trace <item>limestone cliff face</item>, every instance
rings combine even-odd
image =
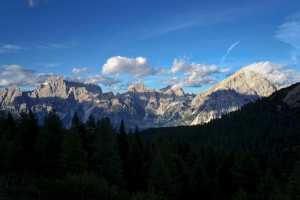
[[[300,84],[299,84],[295,86],[292,90],[288,92],[286,96],[284,97],[283,102],[289,106],[293,108],[299,108],[300,106]]]
[[[74,112],[77,112],[85,121],[91,113],[95,118],[110,117],[114,123],[118,123],[123,119],[128,124],[145,128],[163,126],[186,125],[192,125],[205,123],[226,113],[236,110],[248,102],[252,102],[261,97],[268,96],[280,88],[255,73],[243,70],[239,71],[211,88],[196,95],[184,92],[181,88],[175,89],[170,86],[160,89],[149,89],[141,82],[137,84],[129,86],[127,91],[121,94],[103,93],[101,89],[98,85],[71,82],[64,80],[60,77],[56,76],[51,77],[33,91],[27,92],[23,92],[15,85],[8,89],[0,90],[0,108],[16,114],[23,110],[25,111],[30,109],[35,112],[40,123],[49,111],[55,108],[65,125],[69,125]],[[295,105],[300,103],[294,97],[297,92],[289,94],[285,102]]]
[[[222,115],[227,113],[239,109],[243,105],[247,103],[255,101],[259,98],[269,96],[276,91],[282,87],[271,83],[266,79],[255,73],[244,69],[240,69],[239,71],[207,90],[198,94],[193,100],[191,104],[191,107],[193,111],[192,115],[197,117],[192,121],[191,125],[201,124],[208,122],[214,118],[218,118]]]

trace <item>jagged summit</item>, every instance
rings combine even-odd
[[[273,93],[281,88],[279,85],[273,84],[265,78],[258,74],[250,70],[246,70],[242,68],[224,80],[212,87],[207,90],[200,93],[194,98],[191,104],[192,109],[194,110],[192,113],[198,115],[192,123],[192,125],[198,124],[205,123],[209,121],[214,118],[217,118],[226,113],[239,109],[243,105],[247,103],[252,102],[258,99],[258,98],[270,96]]]
[[[54,76],[51,76],[46,79],[44,84],[46,85],[49,84],[57,84],[61,83],[65,81],[62,77],[53,75]]]
[[[131,92],[146,92],[147,90],[147,88],[143,82],[138,82],[140,83],[130,85],[128,88],[128,91]]]

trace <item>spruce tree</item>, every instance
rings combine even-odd
[[[128,185],[130,190],[135,191],[141,190],[146,188],[146,181],[145,179],[146,175],[144,171],[144,154],[141,142],[140,136],[138,131],[135,131],[134,135],[133,136],[130,148],[129,157],[129,173],[128,180],[129,178]]]
[[[92,169],[99,175],[105,178],[108,182],[119,185],[124,183],[123,182],[121,164],[117,146],[116,137],[113,130],[112,124],[108,118],[104,118],[100,121],[99,128],[100,130],[97,137],[95,146],[92,158]]]
[[[40,169],[45,173],[52,173],[58,171],[59,167],[60,167],[60,163],[62,151],[63,130],[63,126],[61,121],[54,108],[53,110],[49,112],[47,116],[44,119],[44,123],[42,127],[42,134],[39,141],[40,145],[40,152],[42,155],[42,159]]]
[[[62,146],[63,145],[62,159],[61,162],[64,172],[71,172],[73,173],[78,172],[82,172],[84,171],[86,167],[85,158],[85,153],[83,149],[82,148],[82,143],[80,137],[78,133],[71,130],[69,130],[64,134]]]
[[[123,174],[123,178],[126,179],[128,178],[128,140],[127,135],[125,131],[125,127],[123,119],[122,118],[118,134],[117,135],[117,141],[119,153],[122,164]]]

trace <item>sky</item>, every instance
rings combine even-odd
[[[168,85],[172,85],[177,88],[182,87],[184,91],[198,93],[219,82],[241,68],[245,67],[261,74],[271,81],[278,84],[289,85],[300,81],[300,0],[254,0],[250,1],[238,0],[137,0],[0,0],[0,88],[8,88],[14,83],[25,89],[31,89],[44,82],[49,76],[58,75],[68,80],[97,84],[105,91],[123,92],[127,89],[128,85],[142,81],[149,88],[162,88]]]

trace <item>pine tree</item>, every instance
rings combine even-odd
[[[297,163],[295,166],[295,168],[291,174],[288,180],[287,187],[287,196],[289,200],[296,200],[300,199],[300,163]]]
[[[128,177],[129,181],[128,185],[130,190],[135,191],[142,190],[146,188],[146,182],[145,177],[146,175],[144,169],[144,156],[143,147],[141,141],[140,135],[138,131],[139,130],[136,130],[133,136],[130,148],[129,157],[129,175]]]
[[[8,139],[12,141],[15,140],[16,132],[16,124],[13,116],[11,112],[8,112],[6,120],[6,131]]]
[[[164,196],[168,196],[169,195],[171,191],[171,186],[172,182],[171,176],[169,172],[168,166],[162,152],[157,152],[153,161],[151,165],[150,175],[149,180],[149,184],[150,188],[153,188],[156,192],[160,193]]]
[[[105,178],[108,182],[119,185],[123,184],[122,173],[120,158],[118,154],[118,151],[116,139],[111,122],[108,118],[104,118],[100,121],[99,128],[100,130],[96,139],[97,140],[92,158],[92,169],[99,175]]]
[[[95,120],[93,116],[91,114],[85,124],[86,131],[87,143],[87,147],[86,152],[87,150],[87,156],[88,164],[90,165],[92,161],[92,157],[94,148],[95,146],[97,134],[97,128]]]
[[[59,167],[60,167],[60,163],[62,151],[63,130],[63,126],[61,121],[54,108],[53,110],[49,112],[47,116],[44,119],[44,123],[42,127],[42,133],[40,138],[39,139],[40,147],[40,151],[42,158],[42,160],[40,164],[40,170],[41,170],[45,173],[50,174],[54,172],[58,171]]]
[[[89,147],[89,139],[87,133],[86,135],[86,130],[85,125],[79,117],[77,113],[78,112],[75,112],[71,122],[71,126],[70,128],[73,132],[77,132],[78,133],[80,137],[81,143],[83,150],[88,151]]]
[[[192,197],[190,198],[195,199],[201,199],[201,198],[205,199],[209,199],[209,192],[208,194],[209,186],[209,181],[207,173],[199,158],[198,158],[196,162],[193,166],[191,170],[189,183],[189,187]]]
[[[93,116],[94,115],[90,115],[88,119],[85,124],[87,137],[88,137],[88,149],[90,150],[94,144],[95,136],[96,138],[97,129],[95,120]]]
[[[270,170],[267,170],[266,174],[261,178],[258,188],[258,194],[256,198],[254,199],[261,200],[278,199],[277,197],[280,190],[279,185],[277,181],[272,174]]]
[[[82,172],[84,171],[86,167],[85,160],[85,153],[83,149],[82,148],[82,143],[80,137],[78,133],[71,130],[69,130],[64,134],[63,141],[63,146],[62,161],[61,159],[62,166],[65,172],[73,172],[71,173],[78,172]]]
[[[117,141],[119,153],[122,164],[123,174],[123,178],[126,179],[128,178],[128,140],[127,135],[125,131],[125,127],[123,119],[122,118],[121,122],[118,135],[117,136]]]
[[[18,134],[16,144],[17,149],[16,150],[15,164],[15,167],[19,170],[23,171],[34,170],[35,164],[38,163],[40,158],[38,157],[37,146],[37,140],[39,136],[39,127],[36,118],[34,114],[30,109],[27,115],[24,111],[20,113],[18,130]]]

